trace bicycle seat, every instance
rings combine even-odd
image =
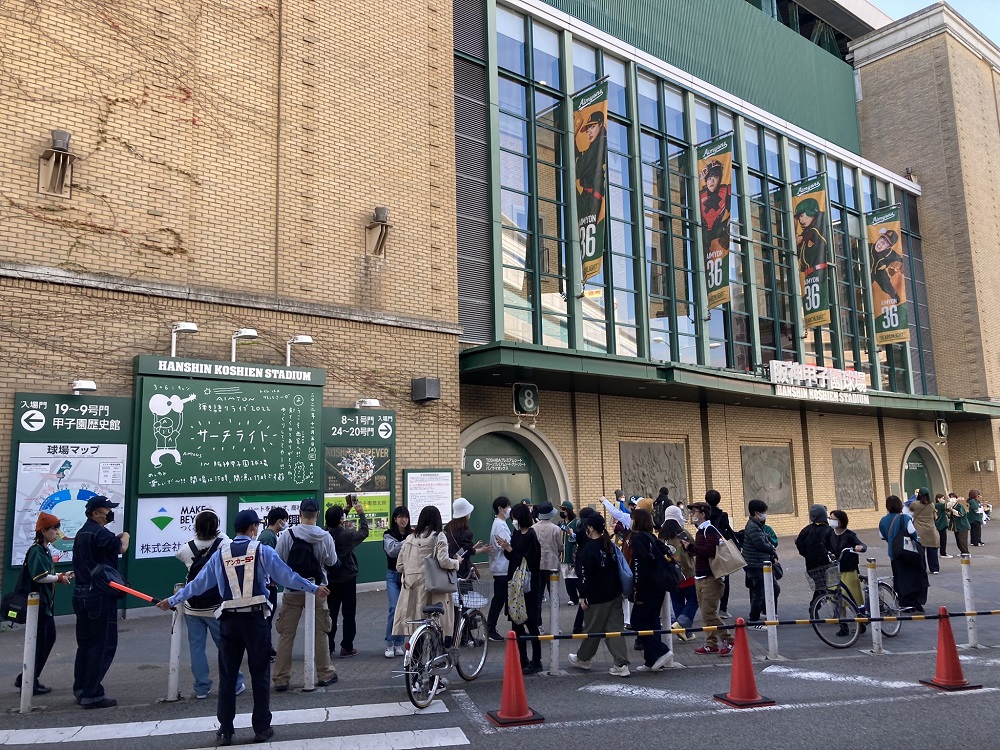
[[[439,615],[444,613],[444,609],[443,605],[439,604],[434,604],[422,607],[422,613],[425,615],[433,615],[437,614]]]

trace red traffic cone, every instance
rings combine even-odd
[[[983,685],[971,685],[964,677],[952,631],[947,609],[943,605],[939,610],[939,625],[936,670],[935,677],[931,680],[920,680],[919,682],[934,688],[946,691],[955,691],[981,689]]]
[[[542,723],[545,718],[528,706],[525,686],[521,666],[516,634],[512,630],[507,635],[506,646],[504,677],[500,711],[490,711],[486,713],[492,723],[498,726],[511,726]]]
[[[733,663],[730,692],[726,694],[714,694],[715,699],[735,708],[757,707],[775,705],[775,701],[760,695],[757,689],[745,626],[744,618],[738,618],[737,623],[734,646]]]

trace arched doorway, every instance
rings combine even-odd
[[[913,494],[919,487],[927,487],[930,491],[932,497],[937,493],[947,491],[949,485],[944,467],[938,454],[931,444],[923,440],[916,440],[909,445],[904,453],[905,457],[902,468],[902,491],[904,500]]]

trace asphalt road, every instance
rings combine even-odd
[[[838,652],[821,643],[808,625],[779,628],[779,661],[766,661],[767,633],[748,633],[758,691],[776,702],[772,707],[735,710],[715,701],[712,694],[729,692],[733,659],[693,654],[697,641],[673,644],[678,668],[621,679],[606,674],[611,661],[602,645],[589,673],[569,667],[565,655],[576,642],[560,641],[561,675],[525,678],[528,703],[546,719],[536,726],[497,729],[487,722],[484,712],[500,708],[503,683],[503,644],[492,644],[488,664],[478,680],[466,684],[453,675],[449,689],[428,711],[417,712],[408,704],[403,683],[391,674],[396,662],[383,658],[381,645],[385,619],[384,591],[359,595],[359,656],[336,660],[340,682],[307,694],[293,688],[301,684],[301,667],[293,671],[292,690],[270,696],[277,732],[271,744],[278,748],[358,749],[444,747],[506,748],[659,747],[805,748],[818,745],[830,748],[1000,748],[993,712],[1000,690],[1000,617],[979,617],[980,649],[963,649],[967,636],[964,617],[951,620],[966,678],[984,689],[946,694],[918,684],[935,675],[938,626],[934,621],[904,623],[900,637],[886,640],[887,655],[870,655],[871,641],[863,636],[855,648]],[[74,651],[73,618],[59,618],[57,645],[42,680],[55,691],[35,701],[40,708],[29,715],[16,714],[19,698],[11,683],[19,668],[22,630],[0,630],[0,672],[8,688],[0,692],[0,744],[68,744],[80,750],[134,748],[138,739],[145,750],[184,750],[214,745],[214,700],[194,701],[186,651],[181,666],[183,700],[165,704],[170,616],[149,612],[120,623],[121,648],[105,684],[119,708],[84,712],[74,704],[70,687]],[[805,617],[809,594],[800,560],[790,553],[791,539],[783,539],[785,574],[778,612],[781,618]],[[1000,607],[1000,559],[989,545],[976,553],[971,569],[978,610]],[[958,558],[942,561],[942,574],[933,577],[929,604],[964,610]],[[739,575],[735,576],[730,613],[746,615],[746,590]],[[884,545],[870,531],[862,534],[884,565]],[[246,726],[252,702],[248,692],[237,704]],[[560,609],[561,628],[568,633],[573,609]],[[252,742],[252,730],[237,729],[236,744]]]

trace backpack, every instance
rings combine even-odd
[[[661,542],[648,533],[651,541],[648,552],[651,563],[651,583],[654,589],[661,592],[676,592],[683,577],[677,563],[668,558]]]
[[[669,501],[663,501],[661,502],[655,502],[652,511],[652,517],[654,528],[657,530],[661,529],[666,520],[665,511],[669,504]]]
[[[202,550],[198,549],[193,540],[187,542],[193,554],[193,559],[186,578],[186,582],[192,581],[204,567],[213,554],[217,551],[223,539],[220,537],[215,539],[211,546]],[[217,587],[203,593],[189,598],[186,603],[192,609],[215,609],[222,603],[222,597]]]
[[[313,544],[303,537],[296,536],[290,527],[287,533],[291,534],[292,544],[287,557],[287,565],[295,572],[303,578],[310,579],[318,583],[322,581],[322,568],[314,550]]]
[[[734,531],[734,537],[733,541],[742,553],[745,537],[745,529],[743,529]]]

